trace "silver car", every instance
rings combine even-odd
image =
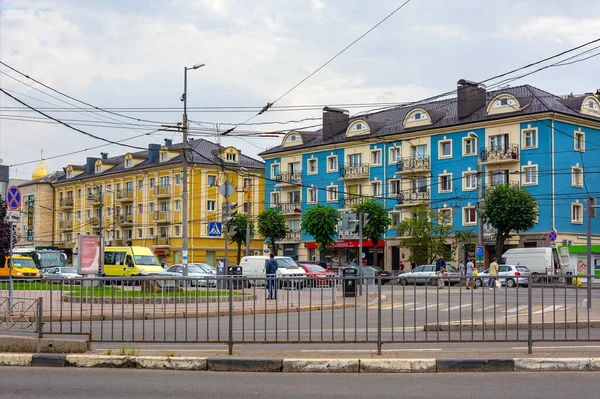
[[[54,267],[40,270],[40,277],[49,280],[67,280],[70,282],[79,283],[79,280],[84,277],[78,273],[76,268],[66,267]]]
[[[499,265],[498,272],[498,281],[500,281],[501,285],[505,285],[510,288],[514,287],[518,285],[523,286],[527,286],[528,282],[528,276],[532,273],[525,266],[505,265]],[[481,272],[475,280],[476,286],[480,287],[488,282],[489,278],[489,269],[487,269],[483,272]]]
[[[216,271],[206,264],[188,264],[188,277],[196,279],[190,281],[190,285],[195,286],[200,286],[207,287],[205,286],[216,287],[216,279],[214,278],[216,275]],[[164,273],[172,276],[183,277],[183,265],[178,264],[170,267]]]
[[[403,285],[412,284],[426,284],[434,286],[437,285],[437,281],[438,277],[435,271],[436,265],[421,265],[408,272],[402,274],[398,276],[398,282]],[[446,264],[446,268],[448,276],[446,278],[447,284],[456,284],[460,283],[460,273],[455,267],[449,264]]]

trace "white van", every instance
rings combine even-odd
[[[277,273],[277,277],[294,277],[294,286],[301,289],[305,284],[306,272],[296,264],[296,263],[291,257],[277,256],[274,258],[278,266]],[[266,263],[269,259],[269,256],[246,256],[241,259],[239,266],[242,266],[242,275],[245,277],[253,277],[262,278],[266,277]],[[253,280],[248,280],[248,285],[265,285],[265,280]],[[282,279],[280,285],[283,286],[290,286],[291,284]]]
[[[507,250],[502,257],[502,263],[517,266],[525,266],[530,270],[532,274],[556,274],[555,267],[555,260],[560,266],[559,274],[565,274],[571,271],[569,263],[569,254],[567,248],[561,248],[560,256],[556,248],[546,247],[533,247],[531,248],[515,248]]]

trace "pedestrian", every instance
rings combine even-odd
[[[466,265],[466,289],[470,289],[470,286],[473,282],[473,289],[476,289],[476,286],[474,278],[473,279],[475,266],[473,262],[474,258],[470,258]]]
[[[464,277],[466,274],[465,266],[462,260],[459,265],[459,269],[460,275],[462,277]]]
[[[494,257],[492,262],[490,263],[489,270],[489,274],[490,278],[488,282],[488,284],[489,290],[493,290],[496,286],[496,280],[498,276],[498,268],[497,257]]]
[[[444,259],[438,252],[436,255],[436,265],[435,269],[437,277],[437,285],[438,289],[440,289],[444,288],[445,284],[443,277],[445,272],[446,272],[446,264]]]
[[[276,300],[276,279],[277,263],[274,259],[274,254],[270,252],[270,259],[266,263],[266,273],[268,280],[267,279],[268,289],[268,300]]]

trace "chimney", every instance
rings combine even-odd
[[[164,143],[166,144],[163,144],[167,147],[171,147],[173,144],[171,139],[164,139]]]
[[[108,159],[108,153],[102,152],[101,153],[101,159],[104,160]]]
[[[86,160],[86,173],[92,175],[90,174],[94,174],[95,168],[95,163],[98,158],[88,157]]]
[[[161,146],[158,144],[149,144],[148,147],[148,161],[151,163],[157,163],[159,159],[159,151]]]
[[[324,107],[323,110],[323,132],[322,130],[323,141],[325,141],[344,131],[348,128],[349,124],[349,111],[342,109],[335,108],[329,107]]]
[[[485,86],[474,82],[462,79],[457,82],[457,115],[458,119],[467,117],[477,110],[486,105],[486,91]]]

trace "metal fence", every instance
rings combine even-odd
[[[42,331],[42,320],[40,317],[42,306],[42,298],[29,298],[0,296],[0,331],[36,333],[41,337]]]
[[[466,287],[466,277],[445,278],[443,289],[437,287],[437,277],[398,284],[398,277],[337,277],[294,279],[281,277],[275,279],[236,277],[190,278],[153,276],[141,278],[89,278],[81,280],[37,280],[15,281],[15,294],[23,305],[18,312],[24,320],[42,323],[39,334],[86,334],[94,342],[111,342],[220,343],[229,345],[230,354],[237,343],[374,343],[380,353],[385,344],[437,342],[526,342],[531,353],[534,342],[600,341],[600,313],[588,306],[586,287],[574,287],[569,279],[559,276],[550,276],[536,285],[532,276],[502,279],[502,288]],[[7,303],[8,291],[6,281],[0,284],[0,303]],[[268,287],[270,280],[277,288],[276,299],[270,300]],[[3,309],[3,324],[7,319],[7,311]]]

